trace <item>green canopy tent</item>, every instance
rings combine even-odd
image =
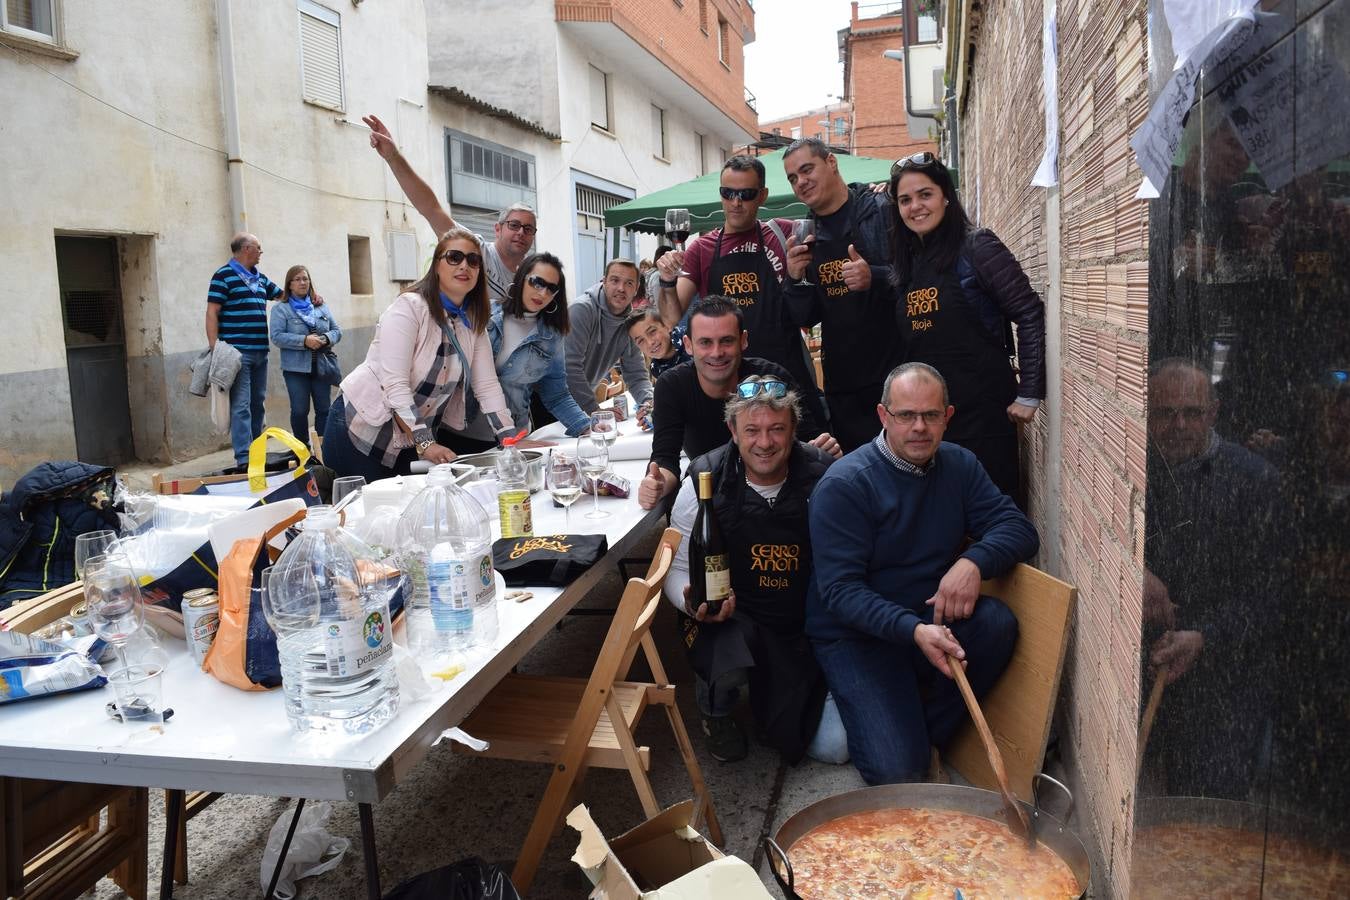
[[[724,219],[719,195],[720,171],[715,171],[695,179],[631,200],[607,210],[604,217],[607,228],[626,227],[633,230],[657,234],[664,233],[664,213],[670,208],[688,208],[693,232],[704,232],[722,224]],[[760,217],[802,218],[807,215],[806,207],[796,199],[787,181],[782,164],[783,151],[779,150],[758,158],[765,164],[768,198],[760,210]],[[837,155],[838,165],[845,182],[883,182],[889,179],[891,161],[847,155]]]

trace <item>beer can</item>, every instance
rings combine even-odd
[[[93,626],[89,618],[86,603],[82,602],[73,606],[66,619],[73,636],[78,637],[93,634]]]
[[[199,667],[204,663],[204,659],[214,640],[219,624],[219,598],[214,590],[207,588],[189,590],[183,595],[182,612],[187,643],[194,659]]]
[[[614,397],[612,406],[616,414],[619,418],[626,419],[629,413],[629,407],[628,396],[621,394]]]

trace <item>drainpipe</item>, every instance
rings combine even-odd
[[[905,109],[909,117],[916,119],[926,119],[936,122],[933,118],[933,110],[916,111],[913,107],[912,99],[910,74],[908,62],[909,37],[906,31],[904,37],[904,50],[885,50],[882,55],[885,58],[900,62],[904,70]]]
[[[247,231],[247,218],[243,179],[243,164],[241,151],[230,8],[230,0],[216,0],[218,48],[221,62],[221,89],[225,131],[230,208],[232,232]]]

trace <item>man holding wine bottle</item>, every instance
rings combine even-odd
[[[718,295],[732,298],[742,313],[750,354],[784,366],[799,387],[807,415],[824,424],[826,419],[814,378],[814,371],[798,328],[791,322],[784,305],[781,282],[786,272],[785,234],[793,227],[790,219],[757,220],[759,211],[768,196],[764,163],[751,156],[737,155],[728,159],[721,170],[719,190],[725,225],[701,235],[686,248],[664,254],[657,262],[660,281],[659,307],[664,320],[672,325],[681,320],[696,296]],[[683,241],[668,233],[673,242],[683,246]],[[684,238],[689,233],[686,219]]]
[[[785,172],[796,196],[810,209],[815,232],[811,238],[788,237],[787,246],[787,279],[784,286],[787,311],[795,326],[806,328],[821,322],[822,358],[825,403],[829,409],[831,428],[847,453],[869,442],[876,433],[875,404],[887,373],[904,359],[902,336],[895,319],[895,291],[890,282],[889,199],[866,184],[845,184],[834,155],[820,139],[806,138],[789,143],[783,158]]]
[[[794,439],[800,413],[798,398],[778,376],[757,374],[740,382],[723,415],[732,440],[694,460],[672,510],[671,522],[684,536],[664,585],[667,597],[680,611],[690,662],[696,674],[696,695],[711,756],[725,762],[745,757],[748,743],[732,715],[743,687],[749,686],[751,710],[765,741],[794,763],[805,754],[826,762],[847,762],[845,735],[803,630],[805,596],[813,574],[807,517],[808,497],[833,459],[823,451]]]
[[[675,490],[678,481],[680,450],[691,460],[721,445],[725,439],[723,412],[725,401],[734,395],[737,384],[751,375],[772,375],[796,391],[799,387],[784,367],[764,359],[743,355],[748,341],[742,322],[742,308],[729,298],[713,295],[699,300],[689,315],[689,333],[683,338],[694,364],[678,366],[662,375],[656,385],[653,413],[655,421],[651,459],[648,472],[639,484],[638,497],[641,508],[650,509]],[[799,437],[836,458],[843,454],[837,442],[807,407],[803,411],[796,429]]]

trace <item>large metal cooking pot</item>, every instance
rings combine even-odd
[[[850,814],[891,809],[926,808],[967,813],[1002,822],[1003,799],[998,792],[960,785],[912,783],[869,787],[828,798],[811,805],[787,819],[772,838],[765,838],[765,848],[771,870],[787,900],[801,900],[794,888],[794,877],[787,853],[795,843],[817,826]],[[1091,881],[1091,862],[1083,843],[1065,826],[1073,810],[1073,794],[1061,783],[1043,773],[1033,777],[1033,804],[1023,803],[1038,841],[1059,856],[1068,866],[1081,888],[1079,900],[1086,897]],[[1053,783],[1069,797],[1069,803],[1062,822],[1042,810],[1039,805],[1041,781]]]
[[[463,479],[465,483],[488,478],[497,478],[497,461],[500,451],[492,450],[482,453],[457,456],[453,462],[473,466],[475,471]],[[546,457],[543,452],[535,450],[520,450],[527,463],[527,487],[532,494],[543,489]]]

